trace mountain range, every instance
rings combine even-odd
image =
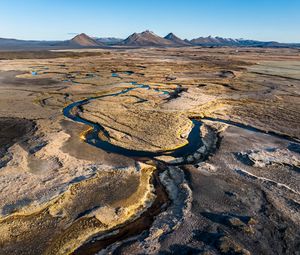
[[[145,31],[141,33],[134,33],[121,42],[122,45],[137,46],[172,46],[175,44],[171,41],[166,39],[159,36],[148,30]]]
[[[0,38],[0,49],[40,49],[47,49],[52,48],[56,49],[63,48],[82,48],[105,47],[119,46],[138,47],[168,47],[197,46],[212,47],[225,46],[248,47],[300,47],[300,43],[282,43],[271,41],[266,41],[268,42],[253,40],[237,39],[217,37],[207,36],[209,37],[200,37],[190,40],[178,38],[174,33],[170,33],[163,38],[148,30],[147,30],[140,33],[133,33],[125,39],[111,37],[107,38],[93,38],[83,33],[77,35],[72,39],[64,41],[49,41],[27,40],[23,40]]]

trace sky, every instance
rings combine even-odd
[[[83,32],[91,36],[100,37],[112,37],[125,38],[134,32],[141,32],[149,29],[162,37],[171,32],[182,38],[192,39],[201,36],[217,36],[235,38],[253,39],[267,41],[294,42],[300,43],[300,0],[177,0],[73,0],[0,0],[0,37],[9,38],[43,40],[62,40],[69,39],[76,34]]]

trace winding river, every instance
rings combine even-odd
[[[82,123],[91,127],[92,129],[86,133],[85,140],[87,143],[91,145],[111,153],[115,153],[130,157],[142,157],[151,158],[163,155],[167,155],[175,157],[185,157],[194,153],[197,149],[203,145],[200,132],[200,127],[202,122],[196,119],[191,119],[193,123],[193,127],[187,138],[188,142],[186,145],[171,151],[162,151],[154,152],[128,149],[113,144],[109,142],[109,133],[105,129],[104,127],[97,123],[88,120],[80,116],[76,110],[93,100],[109,97],[115,97],[139,88],[150,90],[151,89],[159,93],[167,94],[170,98],[172,94],[168,91],[156,88],[152,89],[149,85],[139,84],[136,82],[130,82],[134,87],[124,89],[118,92],[94,97],[90,97],[79,101],[73,102],[63,109],[64,116],[76,122]],[[268,132],[251,126],[232,121],[209,117],[205,117],[201,119],[227,124],[245,129],[255,132],[264,133],[275,137],[293,142],[299,143],[299,140],[283,134],[279,134],[271,131]],[[102,132],[108,139],[106,140],[99,139],[99,133]]]
[[[115,153],[130,157],[145,157],[152,158],[158,156],[165,155],[169,155],[175,157],[183,157],[193,153],[202,145],[202,140],[200,134],[200,130],[201,122],[195,119],[192,119],[193,127],[187,138],[188,142],[187,144],[181,147],[174,150],[168,151],[162,151],[154,152],[135,150],[127,149],[113,144],[109,142],[109,135],[105,128],[99,124],[90,121],[80,116],[76,110],[93,100],[98,100],[102,98],[109,97],[113,97],[128,93],[129,92],[138,88],[147,89],[151,89],[150,85],[139,84],[135,82],[130,83],[135,87],[125,89],[119,92],[110,94],[103,95],[95,97],[91,97],[72,103],[63,109],[64,116],[76,122],[82,123],[91,127],[92,129],[86,134],[85,139],[86,142],[91,145],[104,150],[107,152]],[[154,91],[161,93],[171,95],[168,91],[155,88]],[[99,138],[99,132],[102,132],[108,139],[108,141]]]

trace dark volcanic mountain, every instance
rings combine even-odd
[[[77,35],[69,41],[70,43],[70,44],[83,47],[95,47],[102,46],[104,45],[100,42],[98,42],[92,38],[83,33],[82,33],[78,35]]]
[[[172,42],[173,42],[173,44],[180,46],[187,46],[192,44],[187,41],[181,39],[174,34],[172,33],[170,33],[164,37],[166,39]]]
[[[121,44],[131,46],[174,46],[174,43],[171,41],[161,37],[147,30],[141,33],[135,33],[131,35],[123,41],[122,42]]]

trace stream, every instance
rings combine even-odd
[[[177,157],[183,157],[193,153],[203,144],[201,139],[200,132],[201,121],[195,120],[197,119],[192,119],[193,127],[187,138],[188,142],[187,144],[181,147],[174,150],[168,151],[161,151],[155,152],[136,150],[127,149],[113,144],[109,142],[109,136],[108,132],[106,131],[104,127],[97,123],[92,122],[80,116],[75,109],[87,104],[93,100],[98,100],[102,98],[118,96],[129,92],[138,88],[148,89],[147,90],[151,89],[150,85],[139,84],[135,82],[130,83],[136,87],[134,87],[125,89],[119,92],[99,96],[95,97],[91,97],[78,101],[72,103],[63,109],[64,116],[76,122],[82,123],[91,127],[92,129],[86,134],[85,139],[86,142],[91,145],[106,151],[107,152],[115,153],[130,157],[143,157],[152,158],[157,156],[166,155]],[[155,88],[154,91],[161,93],[171,95],[168,91]],[[108,140],[103,140],[99,138],[99,133],[102,132],[108,139]]]

